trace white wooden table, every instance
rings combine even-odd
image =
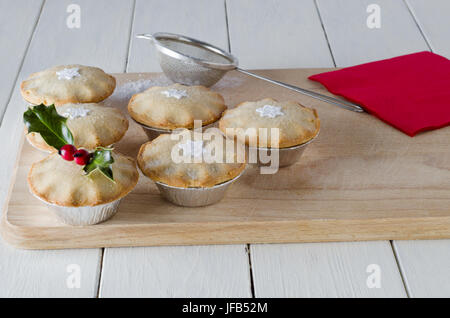
[[[430,50],[450,58],[450,18],[450,1],[440,0],[163,0],[0,0],[0,117],[2,121],[0,131],[1,162],[0,169],[0,204],[4,204],[23,126],[21,120],[24,104],[17,89],[19,84],[29,73],[58,64],[76,63],[99,66],[108,72],[161,71],[149,43],[132,37],[135,33],[164,31],[186,34],[226,48],[239,57],[241,66],[246,68],[341,67],[422,50]],[[436,241],[394,241],[300,244],[122,248],[79,250],[35,251],[16,250],[0,241],[0,297],[113,297],[117,296],[196,297],[450,297],[450,240]],[[369,29],[365,22],[369,15],[366,11],[369,4],[378,4],[381,10],[381,28]],[[67,28],[67,9],[70,4],[78,4],[81,9],[81,28]],[[369,264],[376,264],[380,270],[381,288],[368,288]],[[74,269],[81,273],[79,286],[70,284]]]

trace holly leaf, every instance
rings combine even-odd
[[[29,133],[34,132],[39,133],[48,145],[53,147],[59,150],[63,146],[67,144],[73,144],[74,140],[71,132],[66,123],[67,119],[57,113],[54,105],[46,106],[42,104],[33,107],[29,107],[27,111],[24,112],[23,119]]]
[[[89,163],[85,165],[84,170],[87,175],[90,175],[93,171],[98,170],[102,173],[108,178],[112,181],[114,181],[113,177],[112,166],[114,160],[111,153],[113,149],[109,148],[98,147],[93,153]]]

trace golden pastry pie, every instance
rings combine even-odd
[[[284,148],[299,145],[307,142],[312,139],[318,134],[320,127],[320,121],[318,117],[317,112],[313,109],[305,107],[298,103],[293,101],[279,102],[273,99],[268,98],[253,102],[244,102],[240,104],[235,108],[227,110],[219,121],[219,128],[227,137],[234,138],[240,142],[248,145],[253,136],[258,147],[277,148]],[[275,138],[275,134],[273,135],[274,143],[272,140],[271,128],[278,128],[279,138]],[[276,144],[277,139],[280,141]]]
[[[194,120],[201,120],[203,127],[218,120],[223,112],[226,108],[223,97],[219,94],[203,86],[186,86],[179,84],[175,84],[167,87],[152,87],[141,93],[134,95],[129,102],[128,106],[128,110],[132,118],[136,121],[147,126],[156,128],[172,130],[178,128],[187,128],[189,129],[194,127]]]
[[[86,176],[83,170],[83,166],[78,165],[73,161],[65,161],[61,156],[56,153],[52,154],[40,161],[33,164],[28,175],[28,182],[31,192],[40,199],[47,203],[65,207],[74,207],[95,206],[105,204],[120,199],[126,195],[134,188],[137,183],[139,175],[136,167],[135,162],[132,158],[113,152],[114,163],[112,165],[112,169],[114,180],[113,182],[98,170],[93,171],[89,176]]]
[[[58,106],[69,103],[97,103],[109,97],[114,91],[116,84],[115,78],[101,70],[100,68],[80,65],[66,65],[53,67],[36,73],[31,74],[28,78],[21,83],[21,93],[24,99],[30,103],[36,105],[41,104]]]
[[[187,188],[190,187],[211,187],[235,178],[245,169],[245,159],[239,160],[238,154],[234,152],[234,148],[230,149],[225,146],[225,139],[216,128],[217,132],[210,140],[196,140],[193,133],[187,130],[181,133],[165,134],[161,135],[152,141],[146,143],[141,146],[138,156],[138,165],[142,172],[148,177],[157,182],[161,182],[170,186]]]
[[[81,147],[87,149],[94,149],[97,147],[105,147],[113,144],[119,141],[124,135],[128,128],[128,121],[119,109],[103,106],[93,103],[87,103],[85,104],[66,104],[56,108],[58,114],[67,118],[66,124],[72,133],[74,138],[74,144],[77,148]],[[32,132],[26,135],[28,141],[35,147],[41,150],[51,152],[56,150],[45,142],[39,133]]]

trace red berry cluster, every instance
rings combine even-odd
[[[68,160],[66,161],[71,161],[75,160],[75,162],[79,165],[86,165],[89,161],[91,154],[87,151],[83,149],[77,149],[74,145],[68,144],[67,144],[60,148],[59,153],[63,159]]]

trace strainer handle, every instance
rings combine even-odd
[[[356,104],[335,98],[324,95],[305,89],[288,84],[278,81],[270,79],[248,71],[238,68],[235,69],[240,72],[259,79],[264,80],[269,82],[295,91],[310,97],[332,104],[336,105],[345,109],[357,112],[364,112],[363,108]]]
[[[154,41],[152,40],[154,39],[152,35],[153,34],[149,34],[148,33],[144,34],[137,34],[136,37],[137,38],[145,39],[150,40]]]

